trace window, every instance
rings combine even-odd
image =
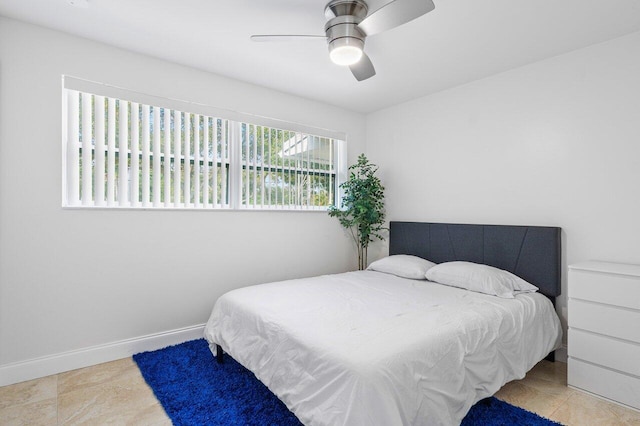
[[[160,99],[145,99],[159,102],[136,102],[126,99],[126,95],[136,97],[134,92],[121,91],[112,96],[66,87],[79,80],[66,77],[64,91],[66,116],[63,206],[72,207],[99,207],[209,209],[278,209],[323,210],[335,202],[339,179],[345,168],[342,140],[298,130],[286,130],[269,124],[227,119],[212,115],[208,111],[186,112],[211,108],[185,102]],[[163,103],[173,106],[157,106]]]
[[[311,208],[326,207],[334,203],[336,180],[336,173],[334,161],[334,140],[322,137],[242,123],[241,127],[242,161],[242,205],[246,208],[267,207],[284,205],[299,208]]]

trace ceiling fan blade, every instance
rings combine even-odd
[[[362,81],[374,76],[376,73],[375,69],[369,57],[364,53],[358,62],[354,64],[349,66],[350,69],[354,76],[358,81]]]
[[[373,35],[394,28],[421,16],[433,10],[435,6],[432,0],[394,0],[378,9],[365,18],[358,26],[367,36]]]
[[[326,35],[253,35],[249,38],[255,42],[282,42],[297,41],[320,40],[326,40],[327,39]]]

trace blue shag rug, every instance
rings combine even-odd
[[[174,425],[197,426],[212,425],[254,425],[301,426],[300,422],[273,393],[250,372],[225,353],[224,364],[218,364],[211,353],[205,340],[199,339],[155,351],[140,353],[133,356],[143,376],[164,408]],[[492,397],[479,402],[470,411],[462,422],[462,426],[483,425],[520,425],[543,426],[560,424],[543,418],[535,414],[509,404]]]

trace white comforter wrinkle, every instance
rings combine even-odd
[[[473,403],[494,393],[507,381],[519,378],[560,341],[559,321],[548,300],[539,294],[524,294],[507,300],[423,281],[410,280],[372,271],[371,270],[267,284],[235,290],[222,296],[217,302],[205,329],[205,336],[213,349],[217,343],[239,362],[252,371],[307,425],[454,425],[459,423]]]

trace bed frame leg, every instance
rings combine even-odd
[[[224,360],[224,353],[220,345],[216,344],[216,359],[217,363],[222,364]]]
[[[555,362],[555,351],[551,351],[545,358],[545,360],[553,362]]]

